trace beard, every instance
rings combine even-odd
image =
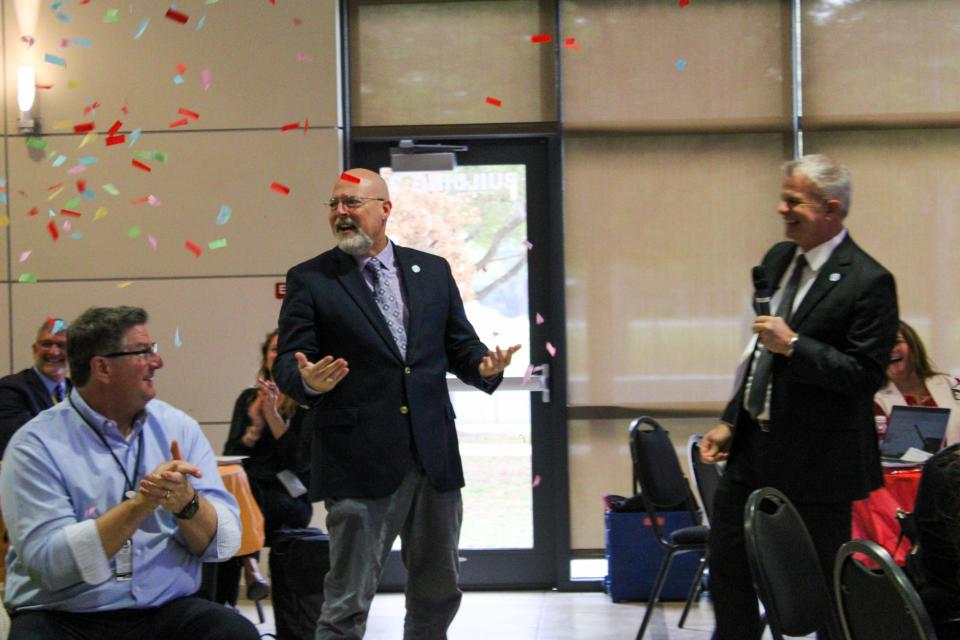
[[[367,256],[373,245],[373,239],[359,228],[354,228],[354,235],[348,235],[335,233],[338,248],[348,254],[357,257]]]

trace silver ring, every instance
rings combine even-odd
[[[165,501],[169,500],[171,493],[171,491],[166,489],[163,500]]]

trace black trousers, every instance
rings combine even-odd
[[[747,556],[744,533],[744,513],[747,500],[753,491],[767,485],[758,469],[751,461],[763,459],[766,436],[755,423],[748,425],[747,445],[741,453],[727,468],[716,493],[709,542],[710,589],[716,617],[715,640],[751,640],[760,638],[761,629],[756,593],[753,587]],[[835,555],[840,546],[851,538],[851,504],[847,502],[825,502],[813,504],[793,503],[808,529],[818,556],[828,591],[832,594],[832,571]],[[835,613],[831,622],[833,630],[819,633],[820,640],[842,640]]]
[[[127,609],[90,613],[79,613],[56,611],[22,611],[13,615],[9,640],[100,640],[105,637],[114,640],[259,640],[259,633],[252,623],[234,610],[198,597],[191,596],[173,600],[159,607],[144,609]]]

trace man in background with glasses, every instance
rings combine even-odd
[[[331,567],[325,582],[325,598],[316,639],[361,638],[383,565],[398,534],[403,542],[401,555],[407,570],[405,638],[443,638],[460,605],[458,544],[462,515],[463,472],[446,375],[447,371],[483,391],[493,393],[518,346],[490,351],[479,339],[466,316],[449,264],[441,257],[392,244],[385,231],[392,208],[386,183],[376,172],[354,168],[342,174],[334,186],[327,216],[338,247],[290,269],[279,321],[279,352],[272,371],[283,392],[312,407],[304,433],[312,438],[311,499],[326,501]]]
[[[38,329],[35,341],[32,346],[34,365],[17,373],[0,378],[0,461],[11,436],[23,425],[42,411],[61,401],[72,388],[71,382],[67,377],[66,337],[65,321],[48,317]]]
[[[212,450],[195,419],[155,398],[154,375],[164,364],[147,328],[147,312],[136,307],[90,308],[69,326],[67,341],[70,369],[75,387],[65,400],[28,422],[10,439],[0,475],[0,496],[11,543],[4,602],[12,617],[11,638],[25,640],[55,638],[193,640],[253,640],[259,637],[254,626],[234,611],[195,596],[200,586],[201,563],[230,559],[240,546],[239,507],[220,479]]]
[[[722,417],[722,422],[701,439],[701,455],[706,463],[729,459],[714,502],[709,545],[710,587],[717,620],[716,640],[735,640],[761,637],[757,599],[750,576],[744,539],[744,507],[751,492],[766,485],[780,490],[796,506],[810,534],[823,571],[824,587],[831,594],[833,558],[851,532],[851,503],[883,484],[873,416],[873,395],[883,384],[899,325],[894,276],[853,242],[844,225],[850,205],[851,178],[847,168],[824,155],[811,155],[785,164],[778,214],[788,240],[772,246],[753,273],[758,311],[751,330],[757,336],[745,352],[734,394]],[[841,638],[827,611],[820,638]]]

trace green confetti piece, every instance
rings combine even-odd
[[[166,163],[168,157],[165,152],[157,151],[150,151],[151,154],[154,160],[160,163]]]
[[[135,150],[133,153],[133,157],[138,160],[143,161],[147,161],[152,159],[151,152],[147,151],[139,150]]]
[[[220,239],[214,240],[208,243],[208,247],[210,250],[223,248],[227,246],[227,240],[224,238]]]
[[[107,9],[104,19],[104,23],[116,23],[120,21],[120,9]]]
[[[220,0],[205,0],[205,4],[207,4],[208,5],[217,3]]]
[[[28,273],[24,273],[19,276],[18,281],[22,283],[37,283],[37,278],[35,274]]]
[[[135,226],[130,228],[128,232],[128,236],[132,239],[134,239],[140,236],[141,231],[139,227]]]
[[[27,146],[36,149],[44,149],[48,146],[48,142],[40,138],[35,137],[31,137],[27,139]]]
[[[81,203],[81,199],[79,196],[70,199],[64,203],[62,208],[67,209],[75,209]]]
[[[117,196],[121,193],[117,190],[115,186],[109,183],[102,186],[102,189],[112,196]]]

